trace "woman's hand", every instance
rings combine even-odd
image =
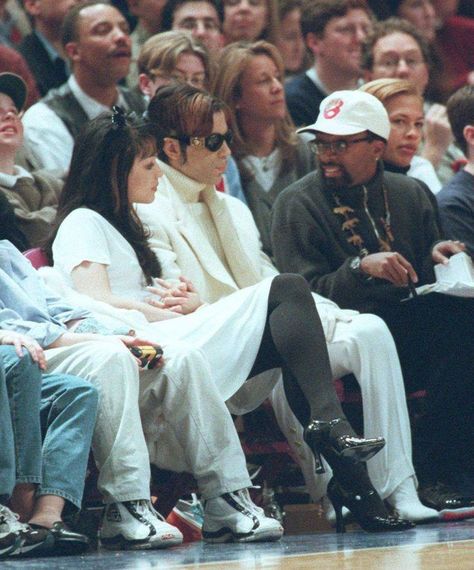
[[[433,104],[425,115],[424,134],[424,146],[422,150],[422,156],[430,161],[436,170],[438,167],[447,148],[454,140],[445,105]]]
[[[71,271],[71,275],[74,285],[78,292],[85,294],[95,299],[109,304],[115,307],[123,309],[137,310],[144,314],[149,323],[173,318],[180,315],[178,311],[174,312],[167,309],[161,304],[159,292],[151,291],[150,299],[143,301],[137,301],[113,294],[111,289],[106,266],[98,263],[85,261]]]
[[[180,277],[181,284],[173,285],[161,279],[155,280],[159,287],[150,287],[146,288],[153,294],[145,301],[157,308],[164,309],[168,309],[176,313],[183,314],[188,314],[193,312],[203,304],[192,282],[184,277]]]
[[[17,355],[21,358],[24,354],[22,347],[25,347],[34,362],[38,364],[39,368],[43,371],[45,371],[47,367],[46,357],[42,348],[36,340],[31,337],[12,331],[0,331],[0,344],[5,345],[11,345],[15,347]]]

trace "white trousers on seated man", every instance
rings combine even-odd
[[[367,463],[370,477],[374,486],[383,498],[388,497],[402,481],[415,474],[411,458],[411,434],[404,386],[397,354],[393,339],[383,321],[378,316],[355,314],[348,320],[335,319],[329,328],[325,327],[329,356],[333,374],[337,378],[353,372],[361,388],[364,420],[364,437],[384,436],[387,445]],[[301,425],[292,413],[287,402],[281,380],[272,392],[271,401],[280,427],[287,438],[303,471],[309,493],[315,501],[324,495],[331,472],[328,465],[326,475],[315,477],[315,464],[313,455],[303,439],[303,430]],[[323,323],[327,322],[328,315],[324,315],[324,308],[318,303]],[[338,311],[333,307],[328,306],[328,310]]]
[[[87,342],[45,351],[49,371],[74,374],[92,382],[99,391],[99,408],[93,440],[94,456],[100,471],[98,486],[106,502],[120,502],[150,498],[150,459],[140,417],[139,400],[142,405],[143,421],[152,452],[151,461],[164,468],[190,471],[196,478],[204,498],[215,497],[227,492],[251,486],[242,449],[230,414],[213,386],[206,360],[200,352],[183,346],[167,346],[165,367],[157,370],[140,372],[128,349],[122,343],[111,341]],[[168,427],[166,431],[175,435],[173,447],[167,447],[166,442],[158,439],[160,425],[164,423]]]

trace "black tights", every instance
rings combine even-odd
[[[323,420],[342,419],[331,431],[331,436],[356,435],[343,412],[334,387],[325,338],[318,312],[306,281],[301,276],[293,274],[283,274],[274,278],[269,293],[267,318],[262,340],[255,362],[249,377],[274,368],[282,368],[285,392],[291,409],[301,424],[305,427],[311,419]],[[324,454],[336,477],[344,487],[363,490],[371,485],[364,464],[350,465],[344,460],[329,452]]]
[[[302,425],[306,426],[311,419],[328,420],[345,417],[333,385],[332,376],[323,328],[307,283],[302,277],[294,274],[283,274],[274,278],[269,293],[267,318],[262,340],[255,362],[249,377],[273,368],[282,368],[285,392],[291,409]],[[355,435],[346,419],[341,428],[343,434]]]

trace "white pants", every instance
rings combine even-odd
[[[152,371],[144,371],[141,376],[140,406],[145,434],[152,463],[169,470],[191,472],[196,479],[204,499],[216,497],[224,493],[252,486],[246,466],[245,458],[233,420],[215,384],[208,361],[201,350],[182,343],[174,342],[164,347],[165,364],[159,375]]]
[[[383,499],[391,494],[400,483],[408,477],[415,474],[411,458],[411,434],[404,385],[397,353],[393,339],[383,320],[373,315],[358,315],[352,317],[350,322],[337,321],[333,336],[328,345],[330,361],[334,377],[339,377],[352,372],[361,386],[364,418],[364,437],[384,436],[387,445],[367,463],[370,479]],[[309,492],[315,501],[325,494],[325,489],[330,475],[330,470],[323,476],[316,477],[314,458],[309,448],[303,440],[303,428],[290,410],[284,392],[283,383],[281,380],[273,390],[271,399],[279,425],[288,440],[303,471]]]
[[[159,454],[152,454],[157,448],[153,433],[149,434],[150,439],[151,461],[169,469],[188,470],[196,476],[201,492],[206,498],[251,485],[241,447],[231,416],[212,385],[206,360],[200,352],[182,345],[168,346],[166,352],[166,366],[159,370],[139,373],[136,363],[125,346],[115,341],[92,341],[46,351],[49,371],[74,374],[92,382],[99,391],[99,408],[93,439],[94,456],[100,471],[98,486],[106,502],[146,499],[150,494],[150,458],[141,423],[139,400],[144,404],[144,416],[154,415],[154,421],[146,424],[161,425],[157,420],[161,414],[167,417],[166,429],[162,430],[165,441],[160,441]],[[174,446],[166,445],[166,437],[174,433]],[[170,452],[162,458],[161,454],[166,448]]]

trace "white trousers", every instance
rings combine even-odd
[[[404,385],[397,353],[393,339],[383,320],[373,315],[353,315],[349,322],[337,321],[332,338],[328,344],[328,350],[333,374],[335,378],[350,373],[354,374],[361,388],[364,419],[364,437],[384,436],[387,445],[367,463],[369,475],[374,486],[383,499],[391,494],[400,483],[408,477],[414,475],[414,469],[411,458],[411,434]],[[302,469],[310,495],[315,501],[325,494],[327,483],[331,475],[329,467],[326,475],[316,476],[314,458],[309,448],[303,440],[303,428],[291,411],[287,402],[282,381],[273,390],[271,399],[279,425],[289,442]]]
[[[139,373],[136,363],[123,343],[111,340],[86,342],[46,351],[49,371],[74,374],[92,382],[99,391],[99,409],[92,443],[95,459],[100,470],[98,486],[106,502],[146,499],[150,494],[150,460],[163,468],[189,471],[195,475],[204,499],[251,485],[239,439],[229,412],[211,382],[207,362],[200,352],[182,345],[167,345],[166,365],[163,369]],[[145,425],[156,425],[154,432],[148,433],[148,449],[142,428],[139,401],[143,404],[143,413],[147,418]],[[164,439],[160,440],[159,453],[156,439],[162,431]],[[167,421],[158,421],[166,415]],[[149,421],[152,414],[155,421]]]
[[[232,417],[216,387],[208,361],[201,350],[176,341],[164,346],[165,364],[158,377],[154,371],[144,371],[141,376],[140,405],[145,433],[152,463],[169,470],[191,472],[197,480],[200,492],[204,499],[216,497],[224,493],[252,486],[246,466],[246,461]]]

